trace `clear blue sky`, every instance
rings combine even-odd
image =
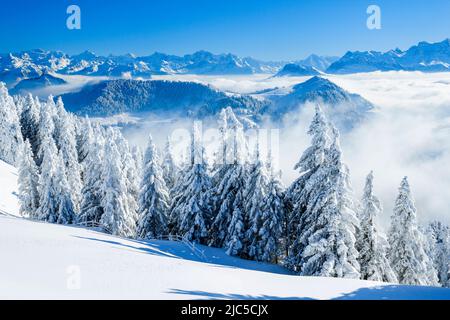
[[[422,40],[433,42],[450,37],[450,0],[372,0],[158,0],[27,0],[3,0],[0,7],[0,53],[38,48],[76,53],[89,49],[99,54],[117,54],[130,52],[140,55],[149,54],[156,51],[174,54],[183,54],[202,49],[217,53],[230,52],[240,55],[269,60],[286,60],[303,58],[311,53],[327,55],[341,55],[348,50],[386,50],[397,47],[404,49]],[[382,11],[382,30],[371,30],[366,29],[366,10],[369,4],[378,4]],[[82,12],[82,30],[71,30],[66,29],[66,7],[71,4],[79,5]]]

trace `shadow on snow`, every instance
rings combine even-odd
[[[315,299],[304,297],[282,297],[263,295],[256,296],[239,294],[230,294],[214,293],[202,291],[195,291],[175,289],[171,289],[168,293],[174,294],[185,295],[197,296],[201,299],[225,300],[313,300]]]
[[[201,245],[196,245],[197,248],[204,253],[206,260],[201,258],[197,255],[186,245],[180,242],[161,240],[148,240],[150,241],[117,238],[117,240],[112,240],[90,237],[77,236],[73,235],[76,238],[104,243],[119,247],[144,253],[163,257],[188,260],[205,263],[219,267],[233,268],[272,273],[290,275],[294,273],[278,265],[241,259],[227,255],[223,249],[209,247]]]
[[[353,292],[346,294],[344,294],[340,297],[336,298],[336,300],[450,300],[450,290],[447,288],[400,285],[387,285],[383,286],[366,288],[361,288]]]

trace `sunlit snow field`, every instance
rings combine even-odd
[[[450,289],[394,285],[367,281],[331,278],[302,277],[291,274],[282,267],[234,258],[226,255],[225,250],[198,246],[204,255],[196,254],[181,242],[163,241],[144,241],[128,240],[81,228],[28,221],[0,214],[0,299],[446,299],[450,299]]]

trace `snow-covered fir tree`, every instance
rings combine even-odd
[[[221,184],[218,189],[220,195],[221,193],[223,201],[219,211],[218,218],[231,213],[231,219],[228,225],[224,246],[226,250],[227,254],[237,256],[245,256],[244,245],[246,243],[247,219],[245,215],[245,199],[244,192],[247,180],[247,169],[245,159],[240,154],[239,148],[243,148],[241,137],[244,133],[240,133],[241,128],[237,128],[234,135],[234,143],[235,163],[230,165],[226,165],[228,169]]]
[[[296,167],[305,178],[300,177],[291,188],[290,198],[294,200],[295,218],[299,220],[296,224],[296,238],[290,250],[289,265],[295,270],[306,276],[315,276],[359,278],[359,265],[357,259],[358,253],[355,247],[355,235],[358,222],[351,193],[348,168],[342,163],[342,154],[339,143],[339,135],[336,129],[328,125],[318,107],[309,132],[312,136],[312,146],[307,149]],[[329,140],[331,140],[331,145],[327,146]]]
[[[74,206],[72,200],[70,187],[67,180],[66,171],[62,155],[58,151],[52,137],[47,135],[42,142],[42,154],[43,154],[39,184],[39,207],[37,213],[38,219],[52,223],[69,224],[74,222],[75,218]]]
[[[42,141],[40,151],[42,155],[42,164],[40,169],[39,190],[39,207],[37,216],[39,220],[56,223],[58,218],[57,192],[55,184],[56,162],[58,152],[56,146],[52,137],[47,135]]]
[[[47,98],[46,102],[44,103],[46,110],[52,119],[53,123],[53,129],[52,134],[55,141],[55,143],[58,149],[59,144],[58,139],[59,135],[57,132],[57,128],[54,122],[58,120],[58,111],[57,106],[54,100],[54,96],[50,94]]]
[[[63,156],[61,150],[56,157],[55,170],[55,174],[53,178],[54,184],[54,188],[56,192],[56,197],[57,223],[62,224],[71,224],[76,221],[75,206],[72,199],[72,191],[66,173],[66,168]]]
[[[36,101],[31,94],[28,94],[24,101],[22,111],[20,115],[20,120],[22,135],[24,140],[28,140],[30,143],[34,158],[36,156],[40,145],[39,138],[39,121],[40,105],[39,101]]]
[[[339,132],[332,126],[332,133],[333,141],[326,155],[326,166],[321,168],[324,172],[316,175],[329,180],[323,186],[325,192],[313,193],[313,217],[316,213],[317,220],[313,221],[313,228],[305,231],[302,238],[308,242],[303,254],[302,275],[319,275],[352,278],[359,278],[359,265],[357,261],[358,253],[355,247],[356,233],[359,224],[352,195],[348,168],[342,161],[342,154],[339,142]],[[304,214],[308,215],[308,211]]]
[[[450,228],[442,223],[438,221],[432,221],[426,229],[426,234],[428,241],[429,248],[428,253],[429,256],[432,260],[438,276],[439,282],[442,286],[446,287],[450,287]]]
[[[78,154],[76,142],[75,122],[71,115],[65,111],[62,99],[59,97],[56,104],[57,113],[55,117],[55,133],[57,145],[63,160],[67,181],[70,187],[72,203],[73,203],[75,212],[79,212],[81,197],[82,182],[81,179],[81,167],[78,162]]]
[[[222,109],[219,114],[217,123],[220,135],[219,139],[219,145],[214,155],[215,157],[212,170],[216,172],[223,168],[223,165],[227,163],[228,137],[228,130],[227,109]]]
[[[211,224],[211,218],[212,212],[210,194],[212,183],[207,170],[207,164],[204,158],[204,151],[201,133],[198,127],[194,124],[191,135],[190,158],[188,165],[180,172],[178,185],[174,190],[174,199],[170,213],[173,223],[173,228],[172,233],[180,235],[191,241],[204,244],[207,244],[209,237],[208,231]]]
[[[18,159],[17,156],[20,153],[19,150],[23,142],[19,118],[16,106],[13,99],[9,94],[4,82],[0,82],[0,159],[12,165],[16,165]]]
[[[357,248],[359,252],[359,256],[358,260],[361,267],[361,279],[375,281],[380,281],[393,283],[398,282],[387,258],[387,252],[388,244],[384,237],[379,233],[376,220],[382,211],[381,201],[374,195],[373,188],[373,174],[372,172],[367,176],[362,201],[362,209],[360,213],[360,226],[357,238]]]
[[[215,156],[212,168],[212,179],[213,189],[211,194],[213,222],[211,227],[209,245],[216,247],[221,247],[223,246],[229,222],[227,215],[219,216],[219,212],[222,205],[222,196],[218,191],[218,187],[224,178],[225,174],[228,169],[227,161],[228,147],[228,133],[227,110],[223,108],[219,114],[219,118],[217,122],[220,134],[220,143],[214,155]]]
[[[243,210],[241,206],[233,207],[231,219],[228,230],[229,235],[227,235],[225,242],[225,247],[227,255],[240,256],[245,256],[244,249],[244,244],[246,241],[246,231],[245,218]],[[243,197],[242,193],[238,192],[235,197],[233,204],[236,203],[243,202],[244,197]]]
[[[100,223],[105,230],[117,236],[134,237],[136,229],[136,224],[134,208],[130,199],[127,173],[127,168],[123,165],[121,152],[126,152],[126,150],[121,149],[117,146],[118,134],[116,130],[109,128],[106,134],[105,150],[104,154],[102,176],[101,175],[102,187],[102,196],[101,205],[104,212],[100,219]]]
[[[127,206],[130,211],[131,217],[137,224],[138,216],[138,203],[139,199],[140,179],[138,176],[138,164],[132,154],[132,150],[129,145],[127,140],[123,136],[120,131],[116,130],[115,136],[116,140],[115,142],[118,149],[121,155],[121,159],[124,173],[126,178],[126,185],[128,197],[127,198]]]
[[[303,214],[307,209],[311,196],[311,188],[315,186],[320,187],[316,178],[318,170],[325,166],[325,158],[328,147],[330,143],[329,128],[326,120],[321,109],[318,105],[307,133],[311,136],[311,145],[303,153],[298,163],[294,166],[294,170],[299,170],[300,175],[290,186],[286,192],[285,197],[285,203],[288,211],[287,232],[289,236],[287,243],[289,250],[287,262],[288,267],[299,272],[299,266],[301,255],[300,247],[297,242],[300,235],[299,230],[302,230],[303,226],[298,227],[301,220],[306,217]]]
[[[258,139],[255,150],[255,154],[248,167],[248,176],[244,193],[244,201],[245,223],[248,227],[245,237],[244,250],[244,254],[250,259],[261,260],[264,253],[264,247],[261,247],[261,237],[260,233],[263,223],[262,217],[268,208],[265,208],[265,201],[268,196],[268,190],[269,178],[266,169],[266,165],[262,160],[260,155],[259,136]]]
[[[140,147],[138,146],[133,146],[131,149],[131,154],[134,164],[135,169],[136,167],[136,176],[140,178],[142,176],[143,172],[144,156]]]
[[[56,148],[56,145],[54,139],[55,126],[53,117],[54,111],[52,108],[52,103],[53,99],[49,98],[49,102],[42,104],[40,109],[39,120],[39,126],[38,130],[39,138],[40,143],[36,159],[36,163],[40,168],[43,161],[44,151],[48,147],[44,145],[44,142],[49,142],[51,139]]]
[[[53,110],[53,120],[55,128],[54,129],[54,137],[56,145],[58,149],[59,150],[61,146],[61,137],[66,134],[64,131],[63,124],[62,122],[66,120],[66,116],[68,116],[68,114],[65,110],[63,102],[61,97],[56,98],[56,102],[55,104],[53,96],[49,96],[47,103],[50,107],[51,110]]]
[[[56,169],[55,166],[55,160],[57,153],[56,145],[54,143],[53,139],[46,138],[42,142],[40,149],[40,152],[42,156],[42,165],[40,169],[39,190],[40,197],[39,200],[38,219],[54,223],[57,221],[56,204],[56,191],[54,187],[53,178]]]
[[[13,102],[15,105],[15,110],[17,115],[18,115],[20,121],[20,116],[24,108],[26,96],[20,95],[15,95],[17,96],[12,96]]]
[[[241,255],[245,241],[244,210],[244,197],[243,192],[246,186],[247,174],[245,154],[245,139],[242,125],[235,116],[230,107],[223,112],[226,113],[227,121],[226,125],[223,129],[224,139],[222,147],[225,152],[221,155],[222,159],[220,164],[215,165],[213,200],[213,207],[215,211],[215,217],[210,231],[211,237],[210,244],[214,246],[226,248],[228,254],[233,255]]]
[[[434,286],[438,285],[438,278],[431,259],[426,254],[424,244],[425,238],[418,227],[416,213],[416,209],[407,177],[405,177],[400,185],[399,192],[395,205],[388,237],[390,247],[388,255],[392,268],[396,274],[399,283],[413,285],[429,285]]]
[[[33,219],[37,219],[37,213],[39,206],[39,176],[38,169],[33,158],[33,154],[30,143],[27,139],[23,144],[21,149],[19,165],[19,173],[18,178],[20,206],[20,214],[25,217],[29,217]]]
[[[167,139],[164,151],[164,155],[162,163],[163,176],[169,191],[172,190],[177,182],[177,178],[180,170],[174,159],[174,157],[170,137],[167,137]]]
[[[139,200],[139,219],[137,233],[137,237],[143,239],[154,239],[168,234],[168,230],[167,226],[168,222],[169,202],[169,193],[162,175],[162,171],[160,165],[157,150],[150,135],[144,159],[143,176],[141,184]]]
[[[283,233],[286,229],[286,211],[284,203],[284,188],[281,179],[281,172],[277,172],[273,165],[273,160],[270,153],[267,162],[267,168],[269,175],[269,179],[267,187],[267,195],[263,200],[263,207],[264,209],[261,218],[261,227],[259,231],[260,242],[258,246],[262,249],[262,254],[259,260],[274,263],[278,263],[278,259],[281,249],[281,245],[285,243],[286,239],[285,235]]]
[[[74,122],[75,128],[76,138],[76,142],[78,157],[78,162],[82,165],[88,154],[90,147],[91,136],[90,138],[89,134],[93,132],[88,128],[93,126],[89,118],[87,116],[83,119],[79,119]],[[82,171],[82,175],[85,173]]]
[[[78,220],[81,224],[89,226],[98,224],[104,212],[102,204],[103,192],[102,173],[104,158],[105,139],[103,138],[104,130],[98,125],[91,125],[90,120],[86,126],[85,141],[83,145],[86,155],[83,162],[84,182],[82,190],[82,198],[80,212]]]

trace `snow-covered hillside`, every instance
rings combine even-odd
[[[120,299],[273,299],[450,299],[450,289],[401,286],[356,280],[323,278],[300,277],[279,266],[254,262],[227,256],[224,250],[199,246],[194,250],[184,243],[169,241],[143,241],[127,240],[82,228],[56,225],[30,221],[16,217],[18,213],[18,201],[15,195],[17,187],[17,174],[16,169],[0,161],[0,256],[0,299],[73,299]]]
[[[19,207],[17,195],[17,170],[13,167],[0,160],[0,213],[5,214],[17,216],[19,215]]]
[[[51,74],[46,73],[36,78],[31,78],[22,80],[10,91],[14,94],[25,94],[34,90],[39,89],[43,89],[52,86],[59,86],[67,83],[66,81],[58,77]]]
[[[264,90],[250,94],[230,93],[216,89],[213,85],[205,84],[194,81],[143,80],[110,80],[88,85],[79,91],[62,95],[66,109],[79,115],[87,115],[97,117],[109,117],[127,113],[145,120],[151,115],[156,115],[164,119],[179,118],[195,118],[204,119],[218,114],[223,107],[231,106],[234,111],[243,121],[251,123],[260,123],[262,118],[269,118],[278,121],[290,113],[298,113],[298,109],[308,102],[325,104],[324,109],[339,129],[346,132],[361,123],[369,117],[374,107],[371,103],[359,95],[350,93],[323,77],[315,76],[306,80],[302,77],[294,77],[302,82],[269,90]],[[305,70],[318,71],[310,67],[303,67],[295,66]],[[278,76],[272,78],[282,78]]]
[[[0,299],[52,299],[106,299],[110,298],[149,299],[450,299],[450,289],[391,285],[368,281],[326,278],[300,277],[279,266],[244,260],[228,256],[220,249],[197,246],[198,251],[181,242],[167,241],[140,241],[123,239],[87,229],[36,222],[14,217],[18,215],[17,186],[17,174],[16,169],[0,161],[0,251],[1,255],[0,272]]]
[[[126,112],[137,113],[152,113],[168,115],[180,115],[184,117],[194,116],[201,117],[217,114],[222,108],[230,106],[234,109],[246,114],[256,114],[264,106],[261,102],[250,97],[238,95],[228,95],[209,86],[194,82],[164,81],[110,80],[87,86],[80,91],[63,95],[64,104],[67,109],[80,115],[109,116]]]
[[[0,298],[5,299],[27,298],[32,299],[101,299],[105,298],[138,299],[339,299],[450,299],[450,289],[401,286],[356,280],[325,278],[301,277],[290,274],[281,267],[242,260],[227,256],[222,249],[199,247],[204,253],[204,258],[199,254],[194,254],[189,247],[182,243],[167,241],[141,241],[127,240],[80,228],[33,222],[12,217],[0,216],[0,251],[2,256],[0,266]]]
[[[327,79],[323,77],[315,76],[304,82],[297,84],[292,87],[290,92],[287,93],[285,88],[264,92],[260,95],[271,101],[269,108],[265,112],[274,118],[292,117],[298,110],[308,102],[319,103],[325,105],[324,110],[336,126],[344,132],[350,131],[351,129],[360,124],[370,116],[375,107],[368,101],[359,95],[348,92]]]

